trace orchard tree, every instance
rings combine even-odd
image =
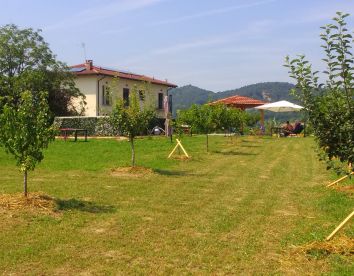
[[[0,96],[2,96],[2,105],[6,104],[6,100],[11,99],[15,105],[20,99],[23,91],[30,91],[34,96],[42,91],[48,91],[47,98],[52,115],[77,115],[83,113],[84,99],[84,95],[75,87],[74,76],[65,64],[57,61],[55,56],[51,51],[48,45],[40,34],[40,30],[36,31],[30,28],[26,29],[20,29],[15,25],[6,25],[0,28]],[[74,105],[74,101],[79,102],[78,107]]]
[[[317,141],[325,156],[328,163],[328,168],[334,168],[339,174],[345,168],[354,162],[354,60],[352,50],[353,38],[346,26],[345,18],[349,15],[338,11],[333,23],[322,27],[323,31],[321,38],[324,42],[323,48],[326,56],[323,60],[327,66],[327,70],[323,72],[327,77],[326,83],[319,83],[318,71],[313,71],[311,64],[306,59],[303,54],[294,59],[286,58],[286,65],[289,69],[290,76],[297,81],[296,88],[293,92],[301,101],[313,128]],[[335,159],[341,162],[339,166]]]
[[[190,130],[190,134],[192,137],[192,134],[195,129],[194,130],[193,119],[193,115],[192,108],[188,108],[190,109],[180,110],[178,110],[177,113],[177,117],[175,120],[174,131],[175,131],[177,127],[177,131],[181,132],[182,130],[182,125],[184,125],[189,126]]]
[[[243,111],[234,108],[230,108],[225,105],[221,104],[212,105],[208,104],[203,105],[199,105],[193,104],[190,109],[179,112],[177,120],[178,124],[185,124],[189,125],[193,130],[206,135],[206,149],[208,153],[209,147],[209,134],[214,131],[219,130],[225,131],[230,128],[235,128],[240,129],[245,121],[247,117]]]
[[[248,113],[240,109],[234,108],[228,108],[228,127],[232,129],[238,129],[241,133],[244,124],[247,122],[248,117]]]
[[[25,91],[19,94],[16,94],[16,98],[9,96],[0,98],[1,102],[6,102],[1,106],[0,121],[0,145],[4,147],[5,151],[13,155],[21,172],[24,174],[24,194],[27,198],[27,179],[28,171],[34,170],[35,166],[43,159],[43,149],[47,148],[50,141],[54,140],[55,131],[51,126],[48,120],[50,113],[47,101],[47,92],[39,92],[34,95],[31,91]]]
[[[216,104],[211,106],[213,113],[212,119],[214,123],[214,126],[216,130],[221,130],[225,132],[225,136],[226,134],[226,133],[230,128],[231,122],[230,109],[225,105],[221,103]]]
[[[138,93],[142,93],[137,86],[134,86],[129,96],[129,101],[125,102],[122,100],[117,100],[115,105],[110,116],[110,121],[112,125],[118,132],[128,137],[130,142],[131,148],[131,166],[134,167],[135,165],[135,154],[134,139],[139,135],[146,131],[150,123],[155,117],[155,112],[151,108],[142,106],[139,101]]]
[[[216,127],[214,119],[214,110],[213,106],[207,104],[203,105],[197,105],[195,104],[191,106],[191,107],[187,112],[192,128],[199,132],[200,133],[202,133],[206,135],[206,150],[208,153],[209,149],[209,134],[216,129]]]

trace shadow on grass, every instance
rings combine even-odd
[[[256,145],[252,145],[248,144],[246,145],[241,145],[241,147],[245,147],[252,148],[260,147],[262,146]]]
[[[117,210],[114,206],[110,205],[99,205],[93,202],[81,200],[73,199],[64,200],[58,199],[56,201],[57,206],[57,210],[61,211],[72,210],[76,210],[84,212],[95,213],[113,213]]]
[[[172,176],[182,176],[191,175],[188,172],[182,171],[167,170],[161,169],[154,169],[154,172],[161,175]]]
[[[256,143],[256,141],[252,140],[248,140],[242,139],[241,141],[245,143]]]
[[[250,156],[259,155],[256,153],[245,152],[235,151],[228,151],[224,152],[218,151],[214,151],[214,153],[225,155],[246,156]]]
[[[79,137],[76,142],[74,139],[70,139],[69,141],[69,139],[65,142],[74,143],[88,143],[89,141],[89,140],[88,138],[86,142],[84,138],[83,139],[79,139]]]

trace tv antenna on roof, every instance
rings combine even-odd
[[[85,61],[87,60],[86,50],[86,46],[84,42],[82,42],[81,45],[83,49]]]

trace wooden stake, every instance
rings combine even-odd
[[[168,158],[170,158],[177,148],[179,146],[178,143],[176,145],[169,155]]]
[[[346,175],[342,177],[331,183],[326,186],[326,187],[330,187],[340,182],[348,177],[349,175]],[[354,174],[354,172],[351,172],[350,175],[352,175]]]
[[[343,227],[354,215],[354,210],[352,213],[341,222],[339,226],[337,226],[337,227],[326,239],[326,241],[329,241],[342,227],[343,229]]]
[[[189,157],[189,155],[188,154],[181,143],[177,138],[176,140],[178,144],[179,145],[186,156],[188,159]]]
[[[168,157],[169,158],[171,157],[178,147],[180,147],[187,158],[191,158],[190,157],[184,148],[179,139],[176,139],[177,143],[173,150],[171,152]]]

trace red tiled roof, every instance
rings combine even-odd
[[[248,97],[244,96],[234,95],[236,96],[233,96],[218,100],[210,103],[211,104],[216,104],[220,103],[224,104],[238,108],[244,109],[246,108],[250,108],[262,105],[266,103],[266,102]]]
[[[177,87],[177,85],[170,83],[166,81],[160,80],[146,76],[127,72],[123,72],[116,70],[101,67],[97,66],[94,66],[91,60],[91,67],[88,62],[81,64],[71,66],[68,68],[83,68],[83,70],[79,71],[72,71],[72,73],[78,76],[87,75],[102,75],[118,77],[120,78],[127,79],[137,80],[151,82],[151,83],[163,85],[171,87]]]

